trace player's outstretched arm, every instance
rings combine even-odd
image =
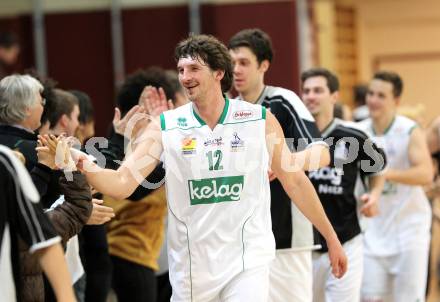
[[[347,267],[347,258],[334,230],[329,221],[326,215],[316,192],[312,184],[305,174],[300,164],[293,168],[282,162],[282,158],[287,158],[282,154],[290,151],[285,142],[284,135],[280,125],[273,115],[267,111],[266,130],[266,139],[271,159],[271,168],[277,176],[286,192],[295,203],[301,211],[313,224],[323,236],[326,240],[329,250],[329,255],[332,267],[332,271],[335,276],[339,278],[345,274]]]
[[[86,158],[82,156],[78,162],[79,167],[85,174],[90,185],[103,194],[108,195],[116,199],[124,199],[131,195],[134,191],[154,169],[159,162],[160,156],[162,152],[162,143],[159,125],[156,121],[152,121],[139,137],[135,139],[134,143],[136,146],[132,152],[128,154],[118,170],[103,169],[91,162]]]

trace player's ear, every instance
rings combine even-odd
[[[214,71],[214,76],[216,80],[220,80],[223,79],[225,72],[224,70],[218,70]]]
[[[270,62],[267,60],[263,60],[260,64],[259,69],[263,72],[265,73],[269,68],[270,66]]]
[[[339,99],[339,91],[336,91],[331,94],[332,99],[332,103],[335,104],[336,104],[336,103]]]

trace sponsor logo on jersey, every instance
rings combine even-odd
[[[221,137],[217,137],[219,138],[212,138],[214,139],[208,138],[210,139],[205,140],[204,145],[205,147],[212,146],[221,146],[225,143],[223,143],[223,138]]]
[[[234,132],[233,135],[233,137],[231,141],[231,152],[237,152],[243,150],[244,146],[244,141],[239,137],[237,132]]]
[[[182,146],[182,154],[185,155],[192,155],[196,154],[197,141],[196,138],[191,137],[187,137],[183,139],[181,144]]]
[[[184,117],[179,117],[177,120],[177,125],[180,127],[186,127],[188,126],[187,121],[188,120]]]
[[[208,204],[224,202],[239,201],[240,199],[244,184],[244,176],[230,176],[228,177],[223,177],[194,180],[188,180],[188,184],[190,200],[190,205]]]
[[[317,190],[318,194],[329,194],[338,195],[343,194],[343,187],[341,186],[343,170],[339,168],[324,167],[318,170],[309,172],[309,177],[315,184],[318,183],[318,188]],[[330,181],[330,184],[321,183],[322,180],[326,181]]]
[[[233,119],[236,120],[241,120],[251,118],[253,116],[253,112],[249,110],[242,110],[238,111],[235,111],[233,114]]]

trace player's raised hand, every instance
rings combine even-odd
[[[147,118],[144,116],[145,110],[143,106],[135,105],[127,112],[123,118],[121,118],[121,114],[120,110],[116,106],[114,116],[113,121],[112,121],[115,132],[121,135],[125,135],[126,133],[127,128],[130,123],[130,121],[135,123],[134,119],[140,119]]]
[[[165,111],[175,108],[171,100],[167,100],[164,90],[161,87],[157,89],[156,87],[146,86],[143,91],[140,98],[139,103],[145,108],[147,113],[153,117],[158,116]]]

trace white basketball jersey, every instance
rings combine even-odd
[[[275,247],[271,226],[270,205],[270,194],[268,172],[269,161],[265,137],[265,108],[242,101],[226,99],[224,110],[218,123],[214,129],[209,128],[199,116],[193,103],[165,112],[161,117],[162,138],[164,149],[163,157],[166,173],[166,185],[169,210],[168,235],[168,251],[170,275],[174,295],[189,299],[188,297],[203,295],[203,290],[219,288],[241,271],[268,263],[274,257]]]
[[[427,238],[429,239],[429,231],[431,223],[431,211],[430,206],[422,187],[390,182],[386,181],[379,203],[379,209],[380,213],[369,221],[367,229],[365,233],[365,253],[378,256],[386,256],[396,254],[404,250],[415,249],[419,246],[425,246]],[[402,170],[410,168],[411,164],[409,158],[408,151],[411,132],[417,125],[415,122],[405,117],[397,115],[390,126],[383,135],[377,136],[374,131],[371,119],[368,119],[359,123],[364,130],[371,135],[375,143],[384,149],[387,157],[387,168]]]

